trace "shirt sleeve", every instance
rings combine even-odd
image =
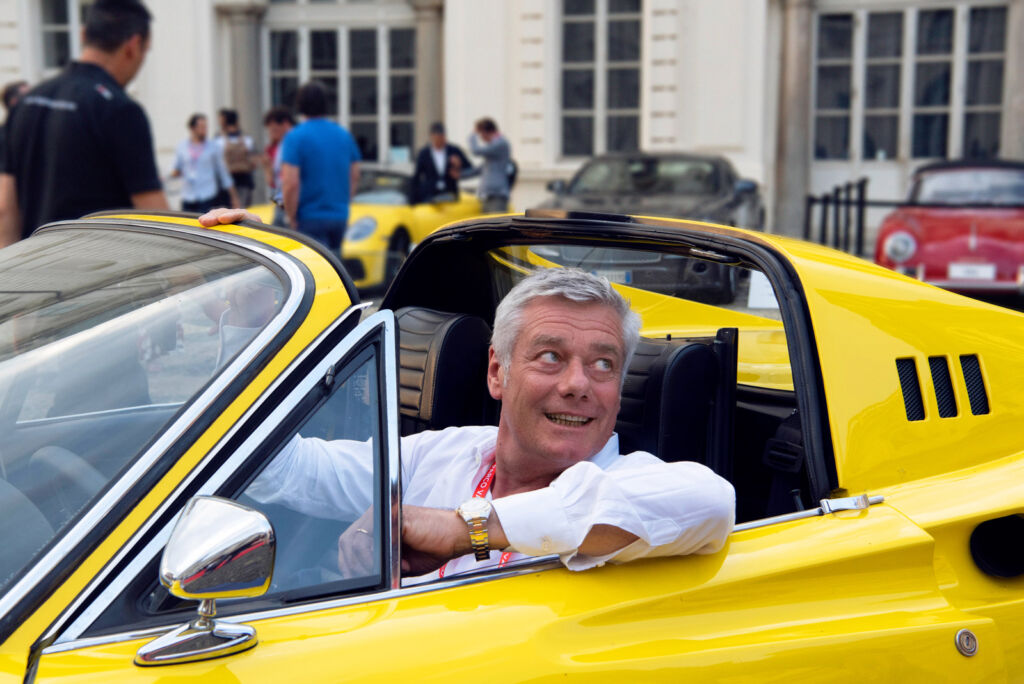
[[[246,494],[264,504],[280,504],[298,512],[325,519],[350,520],[363,514],[372,503],[374,474],[374,450],[371,443],[346,440],[328,441],[296,435],[292,438],[248,488]]]
[[[286,134],[281,143],[279,153],[281,162],[296,166],[301,166],[300,154],[297,135],[294,129]]]
[[[117,168],[122,184],[130,195],[163,189],[156,165],[152,136],[148,120],[142,108],[135,102],[129,101],[116,109],[108,121],[110,152]]]
[[[621,458],[607,471],[590,462],[578,463],[567,469],[547,487],[494,500],[493,505],[512,550],[529,555],[557,554],[570,570],[581,570],[601,565],[606,561],[623,562],[644,557],[716,552],[722,548],[733,526],[735,517],[735,494],[731,484],[703,465],[693,462],[666,463],[649,454],[638,452]],[[638,536],[636,541],[614,553],[596,557],[584,556],[577,551],[591,529],[600,524],[613,526]]]

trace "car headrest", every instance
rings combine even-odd
[[[497,424],[498,403],[490,396],[486,386],[487,358],[491,329],[484,320],[473,315],[448,313],[420,307],[405,307],[396,312],[399,347],[399,407],[401,418],[401,433],[405,435],[424,430],[437,430],[452,426]]]
[[[710,418],[719,376],[719,363],[710,339],[703,341],[641,340],[630,363],[623,386],[620,410],[616,425],[621,452],[647,451],[666,461],[690,460],[707,463],[707,448]]]

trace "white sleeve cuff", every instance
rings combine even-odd
[[[574,553],[582,540],[576,538],[558,494],[549,487],[538,489],[492,500],[492,505],[512,550],[533,556]]]

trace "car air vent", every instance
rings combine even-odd
[[[961,355],[959,358],[968,394],[972,415],[985,415],[990,411],[986,388],[977,355],[969,355]]]
[[[902,358],[896,360],[896,364],[904,400],[907,417],[908,421],[918,421],[923,420],[925,416],[916,364],[914,358]]]
[[[939,415],[943,418],[955,417],[958,413],[947,360],[945,356],[933,356],[928,358],[938,406]]]

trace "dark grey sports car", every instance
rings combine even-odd
[[[678,153],[636,153],[606,154],[587,161],[567,184],[564,180],[551,181],[547,187],[555,195],[537,208],[603,214],[627,214],[691,219],[760,230],[764,221],[764,209],[756,182],[739,177],[730,162],[723,157]],[[631,283],[661,271],[671,272],[675,289],[684,283],[689,297],[706,301],[724,302],[733,300],[736,288],[736,270],[703,260],[663,255],[660,264],[638,263],[631,266],[628,250],[616,256],[623,272]],[[566,263],[587,269],[587,263],[566,256]],[[646,282],[644,286],[657,289],[657,283]],[[685,293],[673,292],[676,297]]]

